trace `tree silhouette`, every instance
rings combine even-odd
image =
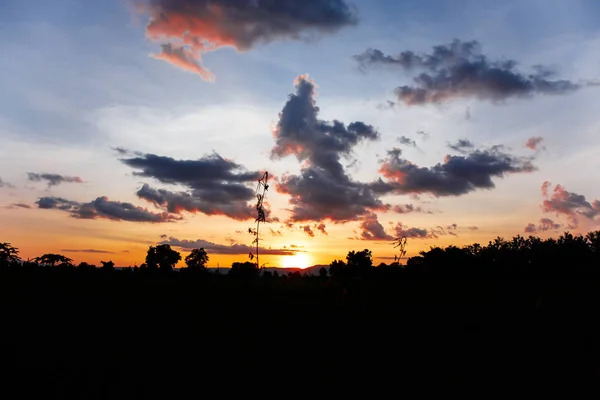
[[[370,250],[366,249],[360,251],[350,251],[347,255],[346,259],[348,268],[354,272],[359,274],[371,268],[373,264],[372,261],[372,254]]]
[[[319,270],[319,276],[322,278],[326,278],[328,276],[328,272],[326,268],[325,267],[321,267]]]
[[[171,249],[170,245],[166,244],[163,244],[155,246],[150,246],[147,253],[145,261],[148,268],[151,269],[155,269],[160,268],[161,270],[170,271],[181,259],[180,253],[176,251]]]
[[[9,243],[0,243],[0,264],[6,265],[11,263],[15,263],[20,261],[19,253],[18,249],[14,247]]]
[[[229,270],[229,275],[236,278],[245,279],[249,279],[254,278],[258,276],[260,271],[256,264],[251,262],[247,261],[245,262],[233,262],[230,272]]]
[[[339,276],[343,274],[346,268],[346,264],[344,261],[340,260],[334,260],[330,265],[329,273],[333,276]]]
[[[73,260],[69,258],[59,254],[48,253],[33,259],[33,261],[42,266],[56,267],[60,266],[61,267],[71,267],[73,266],[72,262]]]
[[[206,264],[208,263],[209,257],[206,252],[204,248],[198,249],[193,249],[190,254],[186,256],[185,261],[186,264],[189,269],[197,271],[202,270],[206,270]]]
[[[96,268],[95,266],[90,264],[86,262],[81,262],[77,267],[78,270],[93,270]]]
[[[106,261],[101,261],[102,266],[101,269],[106,271],[110,271],[114,270],[114,262],[110,261],[104,262]]]

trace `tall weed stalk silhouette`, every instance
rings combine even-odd
[[[405,255],[406,254],[407,238],[404,236],[403,236],[396,238],[392,243],[394,246],[394,248],[397,248],[399,253],[398,255],[394,255],[394,262],[397,262],[399,265],[401,260]]]
[[[256,259],[256,264],[257,268],[261,268],[259,261],[259,232],[260,224],[266,222],[266,216],[263,204],[267,191],[269,187],[268,182],[269,173],[266,171],[263,175],[258,181],[256,192],[257,202],[255,208],[256,208],[257,216],[255,220],[256,224],[256,228],[249,228],[249,233],[253,234],[255,238],[253,242],[256,246],[256,250],[255,254],[251,253],[249,255],[250,260]]]

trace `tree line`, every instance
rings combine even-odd
[[[357,278],[432,277],[455,278],[484,277],[573,276],[587,276],[598,273],[600,265],[600,231],[594,231],[584,235],[576,235],[566,232],[558,238],[541,239],[535,236],[523,237],[518,235],[508,240],[498,237],[483,246],[478,243],[462,246],[432,247],[416,256],[408,258],[405,264],[401,264],[400,257],[395,257],[393,262],[374,265],[372,252],[367,249],[348,252],[345,260],[336,259],[326,268],[321,268],[317,277],[324,278],[352,279]],[[75,267],[73,260],[63,255],[50,253],[25,261],[20,258],[18,249],[9,243],[0,243],[0,267],[25,269],[40,268],[115,271],[115,264],[111,261],[102,261],[99,267],[83,262]],[[144,263],[137,267],[128,267],[123,270],[145,273],[171,273],[183,257],[167,243],[148,247]],[[181,272],[203,276],[212,275],[207,267],[209,256],[204,247],[192,250],[184,259],[185,265]],[[248,278],[269,278],[278,277],[278,272],[262,271],[255,262],[233,262],[228,274],[235,277]],[[294,273],[289,276],[300,278],[301,273]],[[405,253],[404,245],[399,253]]]

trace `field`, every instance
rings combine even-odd
[[[586,280],[354,279],[339,281],[321,277],[238,280],[212,276],[185,277],[180,274],[156,275],[122,272],[44,270],[29,273],[4,270],[1,282],[1,303],[4,338],[4,365],[22,377],[36,376],[36,384],[21,387],[53,394],[76,393],[76,398],[122,398],[158,396],[160,386],[168,392],[201,384],[207,390],[218,381],[285,382],[308,385],[352,382],[379,386],[435,382],[453,385],[498,384],[583,384],[597,380],[599,280]]]

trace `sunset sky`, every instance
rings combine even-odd
[[[0,238],[19,248],[24,259],[54,252],[94,264],[109,259],[122,266],[142,264],[148,246],[166,242],[185,256],[192,248],[205,247],[210,257],[209,266],[230,266],[233,261],[247,261],[252,239],[256,182],[265,170],[272,176],[267,197],[269,222],[261,227],[263,261],[269,266],[305,266],[328,263],[352,250],[372,249],[376,264],[394,259],[393,238],[407,236],[409,257],[432,246],[461,245],[517,235],[559,236],[564,231],[583,233],[600,228],[600,3],[593,0],[302,0],[5,0],[0,3],[1,56],[0,60]]]

